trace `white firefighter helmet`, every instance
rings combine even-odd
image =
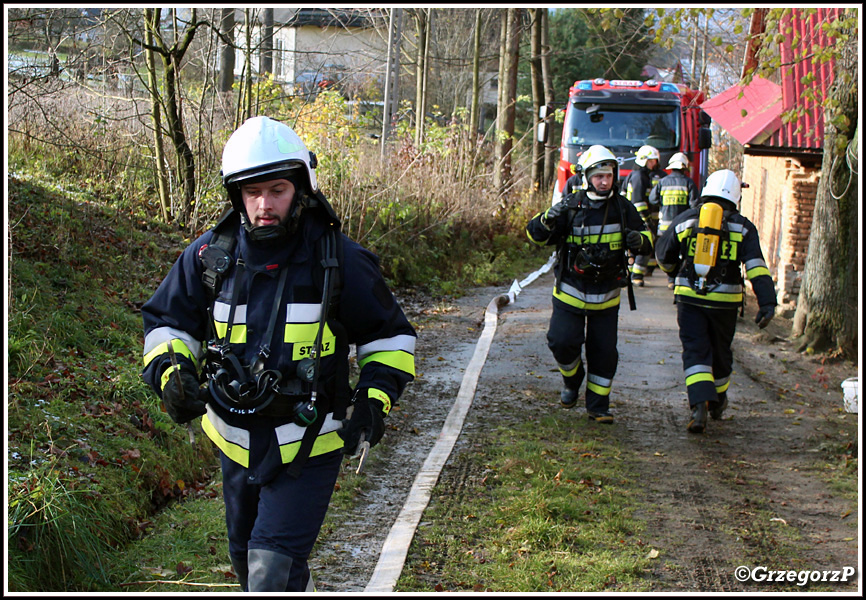
[[[581,154],[578,160],[583,176],[583,185],[591,199],[600,199],[609,197],[612,193],[615,187],[614,186],[607,192],[601,194],[595,189],[590,180],[591,176],[599,172],[606,172],[612,174],[614,185],[619,175],[619,170],[617,158],[611,151],[602,145],[593,145]]]
[[[296,230],[303,208],[309,204],[309,196],[319,191],[315,174],[316,159],[296,133],[286,125],[269,117],[259,116],[248,119],[231,135],[223,150],[221,176],[232,205],[240,215],[244,226],[254,241],[266,243],[279,243]],[[283,179],[291,181],[296,190],[290,213],[284,223],[254,227],[247,214],[241,192],[241,184]]]
[[[683,152],[678,152],[673,155],[670,159],[666,168],[669,169],[677,169],[688,170],[690,165],[687,157]]]
[[[648,159],[660,159],[660,153],[656,147],[649,145],[641,146],[636,153],[635,163],[641,167],[645,166]]]
[[[307,148],[298,135],[287,125],[265,116],[260,116],[247,119],[231,136],[223,149],[221,173],[223,185],[227,188],[235,184],[272,175],[276,178],[292,179],[295,184],[300,182],[309,194],[315,193],[318,188],[314,169],[316,164],[315,157]]]
[[[709,175],[703,187],[701,194],[701,199],[719,198],[733,203],[738,211],[740,202],[742,185],[740,180],[734,172],[726,169],[716,171]]]
[[[603,145],[593,145],[581,154],[578,161],[584,176],[587,180],[590,175],[599,168],[608,167],[612,169],[615,182],[618,176],[618,162],[615,155]]]

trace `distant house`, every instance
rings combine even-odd
[[[276,82],[284,84],[293,92],[310,92],[338,83],[342,89],[358,89],[375,80],[384,78],[387,59],[387,12],[379,9],[325,8],[275,8],[272,40],[273,54],[272,74]],[[261,21],[263,9],[256,9],[256,18],[251,29],[252,47],[256,49],[251,56],[253,78],[257,79],[261,76],[263,27]],[[237,9],[235,19],[238,26],[234,38],[238,46],[235,62],[235,77],[243,76],[244,60],[243,46],[246,35],[243,9]]]
[[[817,63],[810,59],[798,60],[801,47],[826,47],[834,42],[825,37],[821,24],[839,18],[844,8],[819,8],[812,11],[802,8],[794,8],[780,21],[778,31],[783,37],[780,47],[783,66],[770,81],[757,76],[746,86],[736,85],[706,101],[701,108],[745,147],[742,180],[750,186],[742,192],[741,213],[754,222],[760,232],[762,249],[776,283],[779,302],[789,315],[795,307],[805,263],[823,153],[824,114],[820,101],[811,100],[806,88],[818,89],[824,99],[833,81],[833,63]],[[743,74],[755,67],[757,50],[754,35],[766,32],[766,9],[756,9],[751,20],[751,41],[745,55]],[[796,106],[805,110],[797,119],[786,123],[782,116]]]

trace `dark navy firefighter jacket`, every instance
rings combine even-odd
[[[696,233],[699,226],[700,210],[704,202],[699,200],[699,204],[679,214],[656,243],[655,252],[658,264],[662,270],[675,278],[675,302],[691,304],[707,308],[738,309],[744,302],[743,270],[752,287],[760,306],[777,305],[775,285],[763,256],[757,229],[750,220],[733,209],[733,204],[725,201],[716,202],[724,208],[723,224],[717,263],[709,272],[707,277],[709,284],[707,293],[699,294],[695,288],[697,278],[694,264]]]
[[[336,313],[324,330],[316,407],[323,424],[310,452],[310,457],[342,448],[343,443],[337,432],[347,406],[336,406],[336,392],[341,384],[348,391],[348,381],[336,381],[338,372],[348,374],[348,368],[338,369],[339,361],[348,361],[348,347],[355,344],[360,375],[355,389],[383,403],[385,414],[398,399],[407,383],[414,378],[414,350],[416,334],[380,274],[377,256],[342,235],[341,295]],[[305,210],[297,230],[283,248],[264,248],[253,242],[239,223],[233,265],[240,254],[246,266],[231,330],[230,348],[245,366],[253,363],[258,355],[272,314],[280,270],[289,269],[265,368],[278,370],[286,384],[296,377],[296,367],[313,346],[321,316],[322,284],[315,279],[316,269],[321,280],[322,267],[316,267],[316,240],[327,231],[324,210]],[[203,266],[199,257],[200,248],[211,242],[214,232],[210,229],[186,248],[142,311],[145,337],[143,378],[161,396],[165,371],[172,364],[167,346],[171,343],[177,358],[200,373],[209,332],[209,294],[202,280]],[[277,400],[260,414],[235,414],[211,399],[202,420],[202,429],[227,457],[250,470],[250,480],[264,482],[297,456],[306,428],[295,424],[289,410]],[[213,307],[213,321],[220,339],[225,336],[233,288],[236,282],[238,267],[228,269]],[[345,343],[340,343],[331,325],[345,331]]]
[[[614,189],[609,200],[593,201],[588,198],[585,190],[577,190],[563,196],[563,202],[570,201],[581,208],[563,211],[549,227],[543,220],[544,213],[536,214],[525,227],[530,240],[537,246],[557,246],[559,250],[556,266],[557,282],[553,292],[553,304],[570,312],[582,313],[602,310],[619,306],[621,289],[626,283],[625,232],[623,227],[640,232],[644,238],[639,255],[653,252],[650,234],[635,207]],[[582,251],[589,254],[597,263],[603,263],[602,267],[592,272],[579,270]],[[574,176],[567,181],[566,190],[573,190],[572,181],[579,180]]]

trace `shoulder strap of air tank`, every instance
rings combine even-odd
[[[340,348],[348,348],[348,334],[343,324],[339,319],[339,309],[341,293],[344,281],[343,238],[338,226],[331,226],[319,241],[319,259],[324,271],[330,269],[330,277],[322,278],[329,283],[327,310],[326,318],[329,326],[334,334],[338,352]],[[351,393],[349,381],[348,361],[339,360],[337,366],[336,380],[337,384],[334,407],[338,414],[347,407]]]
[[[631,278],[628,267],[627,251],[625,243],[626,229],[625,215],[626,209],[624,203],[628,201],[614,190],[614,195],[620,217],[621,230],[620,232],[622,239],[622,249],[620,253],[621,260],[621,264],[627,287],[627,295],[630,311],[636,310],[636,301]]]
[[[337,227],[328,227],[327,232],[319,238],[316,248],[317,259],[322,269],[316,271],[322,273],[323,294],[326,300],[323,304],[327,303],[327,314],[320,317],[320,330],[316,341],[320,341],[322,329],[325,319],[335,336],[335,344],[339,347],[347,343],[345,329],[336,317],[340,290],[342,286],[342,237]],[[287,474],[293,478],[297,478],[309,457],[313,446],[323,424],[324,412],[320,412],[316,421],[306,428],[297,454],[288,467]],[[329,408],[334,411],[335,418],[343,418],[350,392],[348,380],[348,361],[341,358],[337,363],[335,400]],[[329,270],[328,277],[323,275]]]
[[[221,248],[229,254],[233,252],[236,241],[237,227],[239,223],[237,215],[233,208],[229,208],[223,214],[213,229],[213,234],[210,244]],[[221,280],[221,274],[211,268],[203,261],[204,270],[202,276],[202,281],[212,304],[219,291]]]

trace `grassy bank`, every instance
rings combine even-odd
[[[9,588],[14,591],[57,591],[104,590],[109,583],[106,553],[143,533],[152,514],[173,501],[181,500],[209,479],[216,463],[210,445],[198,440],[191,445],[185,431],[173,425],[140,380],[142,331],[138,311],[184,243],[181,237],[151,223],[125,216],[92,200],[87,194],[11,177],[8,181],[10,239],[7,414]]]

